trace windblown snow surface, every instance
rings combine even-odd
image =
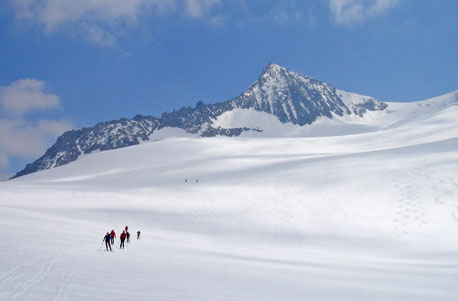
[[[410,104],[391,103],[385,112],[369,112],[364,118],[321,120],[303,130],[286,125],[281,138],[277,126],[251,137],[227,138],[174,137],[117,150],[92,154],[67,165],[33,174],[0,184],[0,226],[2,233],[0,248],[0,300],[161,300],[458,300],[458,107],[457,92],[434,99]],[[134,239],[123,249],[115,248],[113,253],[105,251],[101,241],[105,233],[113,228],[119,234],[126,224],[133,235],[138,230],[142,231],[141,240]],[[221,116],[216,122],[221,124],[234,122],[235,117],[251,122],[253,112],[233,112],[234,116]],[[262,116],[257,119],[269,124],[268,117]]]

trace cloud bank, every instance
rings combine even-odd
[[[32,117],[27,113],[48,111],[53,109],[60,108],[60,98],[56,95],[46,90],[46,86],[45,82],[34,79],[22,79],[12,83],[7,86],[0,86],[0,169],[7,170],[10,166],[11,157],[17,157],[25,159],[36,157],[44,152],[49,145],[56,137],[72,127],[70,123],[64,120],[46,119]]]
[[[53,94],[44,92],[44,82],[33,79],[23,79],[12,83],[10,86],[4,87],[0,87],[0,107],[7,113],[15,115],[22,115],[30,111],[39,109],[40,110],[44,110],[59,107],[60,101],[58,96]]]

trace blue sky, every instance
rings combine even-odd
[[[341,89],[368,95],[387,101],[415,101],[441,95],[458,89],[458,0],[308,0],[11,0],[4,0],[0,5],[0,173],[14,173],[43,154],[60,133],[68,129],[94,125],[98,122],[133,116],[137,114],[160,116],[162,112],[193,105],[199,100],[209,103],[227,100],[241,93],[255,80],[268,62],[273,62],[331,84]]]

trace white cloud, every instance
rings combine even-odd
[[[185,0],[186,4],[186,13],[190,16],[194,18],[199,18],[203,17],[209,13],[214,7],[221,4],[221,0]]]
[[[47,110],[56,108],[60,106],[60,100],[58,96],[44,90],[45,82],[34,79],[23,79],[14,82],[8,86],[4,87],[0,87],[0,114],[5,117],[0,118],[0,169],[6,169],[10,166],[9,162],[12,157],[27,159],[35,158],[43,154],[56,137],[72,127],[70,123],[64,120],[40,119],[31,119],[24,114],[33,110]]]
[[[59,107],[60,103],[59,97],[52,93],[48,93],[44,90],[45,82],[33,79],[23,79],[14,82],[10,85],[5,87],[0,87],[0,107],[4,112],[15,115],[21,115],[30,111],[39,109],[40,110],[55,108]]]
[[[209,15],[213,8],[220,5],[222,0],[9,0],[18,21],[27,22],[40,25],[46,33],[51,34],[58,31],[67,33],[71,36],[81,36],[90,41],[106,46],[116,46],[118,32],[138,26],[142,18],[149,18],[162,15],[168,15],[181,12],[185,15],[194,19],[201,19],[212,24],[219,24],[225,19],[218,15]]]
[[[369,19],[377,16],[384,13],[389,10],[400,4],[401,0],[329,0],[329,7],[331,11],[331,15],[333,20],[336,24],[343,25],[349,25],[361,23]]]
[[[26,157],[42,155],[51,142],[58,135],[71,128],[71,126],[68,122],[55,120],[48,120],[28,121],[21,119],[0,119],[0,151],[8,156]]]
[[[146,8],[158,6],[162,10],[169,0],[156,1],[152,0],[60,0],[13,0],[13,6],[15,10],[17,18],[33,21],[44,26],[47,31],[51,31],[56,30],[59,26],[83,20],[96,20],[106,22],[116,22],[135,23],[141,12]]]
[[[112,34],[108,32],[97,26],[91,26],[89,27],[85,27],[84,29],[85,35],[87,39],[98,44],[106,46],[113,47],[117,44],[117,38]]]

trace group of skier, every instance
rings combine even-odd
[[[188,183],[188,179],[185,179],[185,183]],[[197,183],[200,181],[197,179],[194,181]]]
[[[106,248],[107,252],[108,250],[112,251],[112,247],[110,246],[114,245],[114,241],[116,238],[116,234],[114,230],[111,230],[111,232],[107,232],[103,239],[105,243]],[[120,249],[124,249],[125,245],[125,241],[130,242],[130,234],[128,230],[128,226],[126,225],[124,231],[123,229],[123,233],[119,236],[120,240]],[[138,239],[139,241],[141,232],[137,230],[137,241]]]

